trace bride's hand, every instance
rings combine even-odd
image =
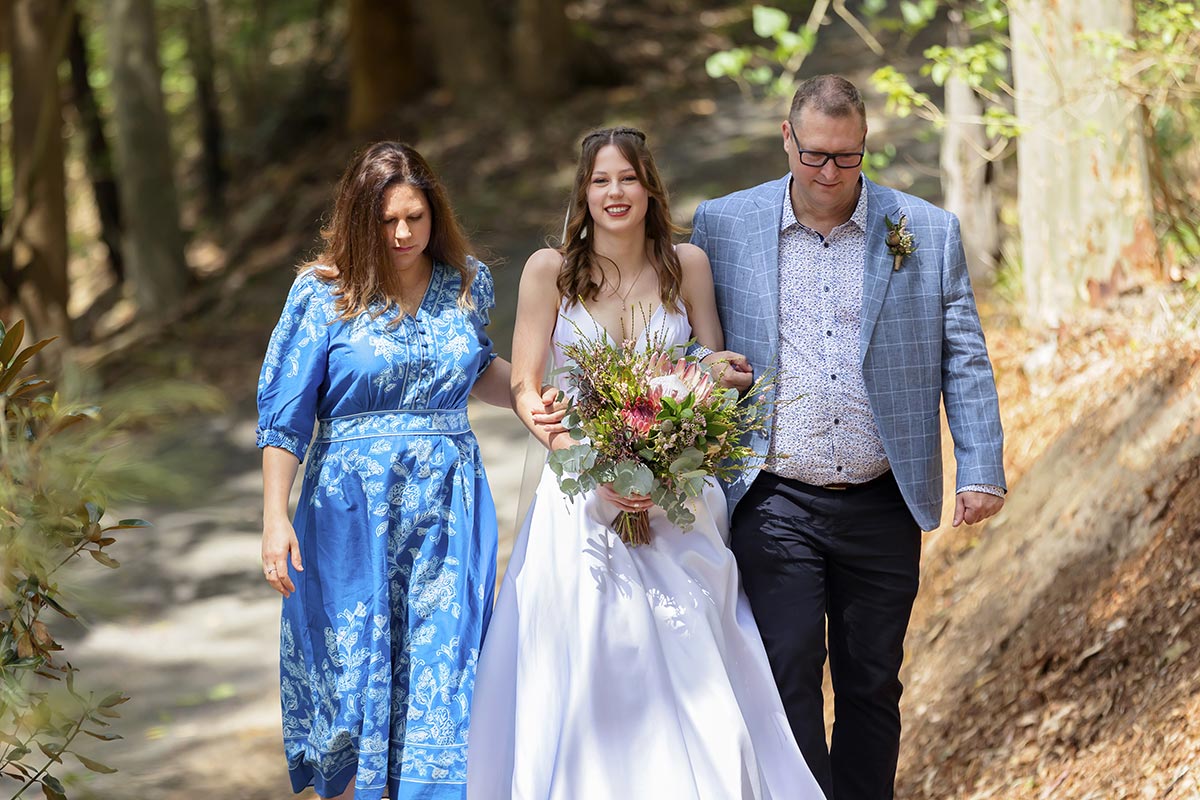
[[[702,361],[712,369],[714,377],[723,388],[733,388],[742,393],[749,389],[753,382],[753,368],[744,355],[732,351],[724,350],[707,355]]]
[[[631,512],[647,511],[653,504],[649,497],[644,495],[634,495],[630,497],[626,497],[619,494],[613,489],[611,484],[602,484],[597,489],[598,496],[616,506],[622,511]]]

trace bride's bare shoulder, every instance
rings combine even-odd
[[[710,269],[709,260],[704,250],[690,243],[681,243],[676,246],[676,252],[680,262],[681,266],[685,271],[690,270],[702,269],[706,271]]]
[[[562,264],[563,257],[557,250],[547,247],[534,252],[527,260],[524,269],[524,273],[538,276],[557,275]]]

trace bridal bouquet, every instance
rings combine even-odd
[[[740,441],[744,433],[763,428],[762,378],[741,398],[736,389],[721,389],[707,367],[691,357],[675,358],[672,348],[654,337],[641,346],[628,340],[615,345],[605,337],[562,345],[563,351],[574,363],[567,376],[572,395],[564,422],[576,444],[552,453],[548,460],[562,490],[569,498],[610,482],[621,496],[648,495],[672,523],[687,531],[696,520],[686,501],[702,494],[707,477],[727,478],[737,473],[758,454]],[[635,546],[649,543],[649,513],[622,511],[611,524],[625,543]]]

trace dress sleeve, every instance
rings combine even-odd
[[[327,314],[321,299],[324,289],[322,282],[310,273],[298,277],[289,294],[281,317],[272,334],[258,383],[257,396],[258,411],[257,444],[259,448],[273,446],[287,450],[303,461],[313,433],[321,387],[327,380],[327,361],[329,338]]]
[[[486,330],[490,322],[490,310],[495,307],[494,284],[490,269],[482,262],[474,261],[477,271],[471,289],[472,297],[475,307],[473,314],[478,339],[483,355],[480,360],[476,378],[482,375],[497,356],[492,342]]]

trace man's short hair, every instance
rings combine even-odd
[[[860,92],[854,84],[839,75],[826,74],[812,77],[801,83],[793,97],[789,114],[789,121],[798,120],[802,109],[809,108],[831,117],[841,118],[856,114],[866,125],[865,105]]]

